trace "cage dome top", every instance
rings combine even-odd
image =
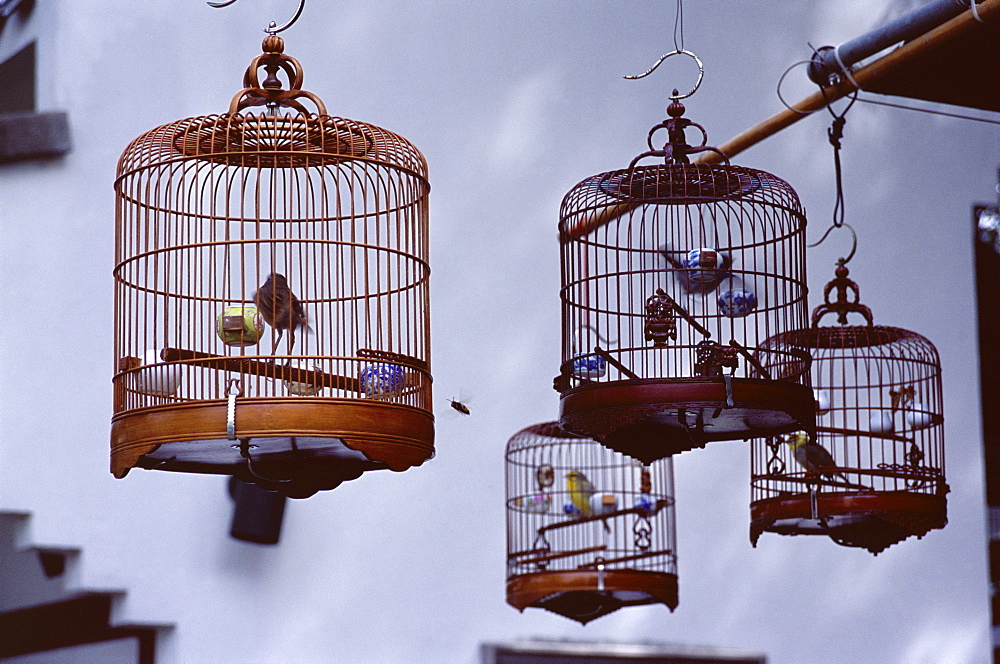
[[[226,165],[253,168],[291,168],[331,166],[353,160],[360,160],[407,171],[427,182],[426,160],[416,147],[400,135],[370,124],[328,115],[325,105],[317,95],[302,89],[303,71],[298,61],[284,53],[284,41],[276,35],[267,35],[262,44],[263,53],[252,61],[244,76],[244,87],[234,96],[227,113],[183,119],[151,130],[136,138],[125,151],[119,165],[119,173],[127,172],[169,159],[192,158]],[[316,111],[311,113],[304,102],[310,102]],[[287,77],[287,90],[278,75]],[[255,107],[263,107],[258,114],[252,111]],[[266,74],[262,82],[260,75],[261,69]]]

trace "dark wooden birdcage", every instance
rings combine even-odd
[[[529,426],[509,439],[506,452],[507,572],[507,603],[522,611],[529,607],[543,608],[584,624],[623,607],[661,603],[673,610],[678,602],[673,475],[672,460],[668,458],[646,465],[613,451],[591,439],[566,432],[554,422]]]
[[[685,143],[685,130],[702,128],[683,117],[684,107],[675,100],[668,109],[669,119],[649,132],[650,151],[636,158],[628,168],[592,176],[575,186],[563,199],[560,217],[562,272],[562,365],[554,386],[561,394],[560,426],[647,462],[713,442],[782,433],[811,424],[812,399],[806,373],[785,374],[766,371],[761,362],[773,365],[793,362],[784,349],[764,349],[761,342],[780,331],[801,328],[806,322],[805,218],[796,193],[786,182],[766,172],[727,164],[689,163],[688,154],[715,150]],[[653,150],[653,138],[658,129],[666,129],[670,140],[661,150]],[[639,164],[646,157],[661,157],[658,164]]]
[[[936,349],[925,337],[904,329],[875,325],[869,308],[859,303],[858,290],[842,263],[825,291],[826,302],[813,311],[812,327],[780,333],[762,344],[767,350],[798,349],[809,353],[817,416],[815,432],[805,430],[788,435],[757,438],[751,445],[751,539],[755,545],[762,532],[827,535],[840,545],[866,548],[874,554],[913,535],[919,537],[946,524],[946,495],[949,489],[945,479],[941,367]],[[828,313],[837,313],[839,326],[820,326],[821,319]],[[865,325],[847,325],[849,312],[863,316]]]
[[[114,412],[111,437],[111,471],[120,478],[132,467],[226,474],[295,496],[307,496],[373,469],[405,470],[433,454],[428,293],[428,185],[425,157],[403,137],[375,126],[328,115],[320,98],[301,89],[302,71],[297,61],[283,53],[282,39],[272,34],[264,40],[264,53],[253,61],[227,113],[186,119],[153,129],[134,140],[120,158],[117,181]]]

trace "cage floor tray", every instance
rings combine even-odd
[[[921,537],[931,530],[942,528],[947,524],[947,508],[945,495],[898,492],[851,493],[817,496],[815,518],[808,493],[759,501],[751,503],[751,540],[755,547],[762,532],[772,532],[784,535],[826,535],[842,546],[863,548],[875,554],[912,536]]]
[[[769,436],[814,427],[814,396],[808,387],[789,382],[741,378],[699,377],[695,378],[641,379],[598,383],[572,388],[562,394],[560,425],[568,431],[593,438],[613,449],[648,463],[677,453],[704,446],[707,442]]]
[[[677,575],[670,573],[627,570],[605,570],[602,575],[596,571],[561,571],[539,572],[511,577],[507,584],[507,603],[521,611],[528,607],[543,608],[583,624],[624,607],[662,603],[673,611],[678,604],[678,592]]]
[[[332,488],[369,470],[389,469],[401,471],[424,462],[433,455],[433,415],[417,408],[383,402],[338,399],[273,397],[237,400],[235,440],[227,435],[227,401],[219,400],[179,403],[118,413],[113,419],[111,437],[111,472],[121,478],[133,467],[171,471],[228,474],[298,498]]]

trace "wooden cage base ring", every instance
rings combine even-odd
[[[561,400],[560,426],[573,433],[595,439],[610,448],[648,463],[685,451],[701,447],[710,442],[776,435],[802,429],[810,430],[815,423],[814,397],[809,387],[789,382],[742,378],[731,378],[732,407],[728,399],[726,381],[721,377],[700,378],[642,379],[610,382],[575,387],[563,393]]]
[[[508,580],[506,591],[507,603],[522,612],[526,608],[543,608],[583,624],[624,607],[662,603],[672,611],[678,606],[678,587],[677,576],[671,573],[613,569],[603,571],[603,585],[597,571],[564,571],[540,572],[512,577]]]
[[[364,471],[388,468],[399,472],[423,463],[434,454],[433,415],[420,409],[397,404],[336,399],[272,398],[238,399],[236,409],[236,440],[227,439],[227,401],[219,400],[183,403],[122,412],[113,417],[111,435],[111,472],[120,479],[133,467],[184,472],[227,474],[285,493],[311,493],[338,485],[343,481],[358,478]],[[253,473],[241,451],[241,440],[247,440],[246,452],[252,458]]]
[[[817,519],[813,518],[810,498],[808,494],[757,501],[751,504],[751,519],[750,536],[754,547],[763,531],[785,535],[826,535],[843,546],[864,548],[875,554],[912,536],[920,538],[933,529],[943,528],[947,523],[947,501],[943,494],[892,492],[888,493],[862,493],[819,495],[817,499]]]

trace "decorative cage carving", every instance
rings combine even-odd
[[[559,223],[562,265],[562,365],[554,386],[561,394],[560,426],[647,462],[717,441],[788,432],[812,425],[812,399],[801,357],[761,346],[763,340],[781,330],[802,328],[806,320],[804,215],[795,191],[783,180],[762,171],[726,164],[688,163],[690,153],[716,150],[703,144],[694,148],[685,142],[684,130],[699,126],[683,117],[684,106],[675,100],[668,109],[669,119],[650,130],[649,151],[637,157],[628,168],[591,176],[574,187],[563,199]],[[653,149],[653,136],[660,129],[667,129],[670,141],[660,150]],[[663,157],[663,164],[639,165],[645,157]],[[788,370],[765,370],[763,364]]]
[[[529,426],[509,439],[506,450],[507,578],[507,603],[522,611],[528,607],[543,608],[584,624],[623,607],[661,603],[673,610],[678,602],[673,475],[672,459],[665,459],[645,466],[590,439],[565,432],[553,422]]]
[[[826,301],[813,312],[812,327],[780,333],[761,345],[768,350],[800,349],[812,355],[811,371],[817,411],[815,436],[805,432],[753,440],[751,448],[751,540],[755,544],[763,531],[788,535],[807,534],[827,535],[843,546],[862,547],[876,554],[892,544],[945,526],[947,484],[945,480],[941,370],[938,354],[931,342],[917,333],[898,328],[874,325],[870,310],[859,302],[857,285],[848,278],[848,270],[842,263],[824,292]],[[839,326],[818,325],[827,313],[837,313]],[[849,312],[864,316],[866,325],[847,325]],[[838,299],[830,301],[834,289]]]
[[[253,61],[228,113],[184,119],[152,130],[133,140],[120,159],[116,184],[115,346],[114,409],[111,438],[112,473],[122,478],[131,467],[228,474],[295,496],[307,496],[373,469],[405,470],[433,454],[428,287],[428,185],[425,157],[403,137],[372,125],[328,115],[319,97],[301,89],[302,71],[298,62],[283,53],[283,41],[273,34],[264,39],[264,53]]]

